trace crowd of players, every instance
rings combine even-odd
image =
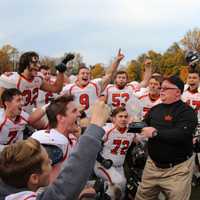
[[[127,127],[131,122],[142,121],[152,107],[161,103],[160,94],[161,86],[163,79],[162,75],[157,73],[152,74],[152,65],[151,60],[146,60],[144,64],[145,68],[143,79],[140,83],[133,80],[128,80],[128,75],[126,71],[117,69],[124,56],[120,49],[112,64],[108,69],[105,75],[101,78],[91,80],[90,70],[85,66],[81,66],[78,71],[77,77],[74,81],[66,76],[66,63],[73,59],[73,55],[67,55],[64,61],[60,64],[56,66],[57,72],[57,76],[52,76],[49,66],[40,65],[39,56],[36,52],[26,52],[20,58],[18,72],[6,72],[0,76],[1,98],[0,121],[0,143],[1,151],[23,139],[26,132],[27,125],[33,127],[35,131],[30,137],[35,139],[45,146],[52,145],[58,147],[61,151],[61,160],[55,162],[50,170],[50,183],[54,183],[61,170],[63,167],[63,163],[69,159],[78,142],[81,137],[82,129],[89,126],[95,120],[95,116],[102,115],[101,110],[97,108],[102,102],[109,107],[111,112],[107,122],[102,126],[105,132],[102,141],[102,149],[99,154],[100,157],[111,161],[111,166],[106,167],[97,159],[93,167],[96,176],[102,178],[109,183],[107,194],[113,199],[123,199],[125,194],[126,180],[123,165],[127,151],[132,143],[138,143],[146,138],[136,133],[129,133]],[[199,89],[200,79],[199,73],[194,70],[189,72],[187,80],[182,96],[182,100],[192,107],[196,112],[200,121],[200,93]],[[29,192],[25,192],[15,192],[4,194],[5,199],[36,199],[35,193]],[[91,187],[86,187],[79,196],[86,193],[95,193]],[[17,182],[10,185],[19,188],[20,187]],[[31,189],[35,192],[39,187]],[[94,110],[101,113],[94,113]],[[83,169],[79,165],[80,171]],[[1,172],[0,176],[4,177]],[[32,139],[28,139],[33,143]]]

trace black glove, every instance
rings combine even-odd
[[[59,64],[55,67],[57,71],[58,70],[60,73],[64,73],[67,69],[66,64],[62,63]]]
[[[111,168],[112,164],[113,166],[113,161],[109,159],[105,159],[99,152],[96,159],[104,168],[108,169]]]
[[[62,63],[67,64],[70,60],[74,59],[75,55],[74,57],[74,54],[69,53],[69,55],[68,53],[64,59],[63,59]]]
[[[101,164],[102,164],[103,167],[107,169],[110,169],[112,167],[113,163],[113,161],[109,159],[104,159]]]
[[[74,55],[69,53],[70,54],[67,54],[63,61],[55,67],[57,71],[58,70],[60,73],[64,73],[67,69],[66,65],[70,60],[74,59],[75,56]]]

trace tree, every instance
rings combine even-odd
[[[128,77],[130,81],[137,80],[135,81],[140,81],[141,79],[141,66],[139,62],[135,60],[131,60],[133,61],[128,62],[126,72],[127,70]]]
[[[8,44],[5,45],[0,49],[1,53],[0,63],[1,69],[1,73],[7,71],[15,71],[17,67],[16,68],[19,58],[19,51],[14,47]]]
[[[99,63],[95,64],[93,67],[92,65],[90,72],[91,70],[91,75],[92,79],[98,78],[102,77],[105,73],[105,71],[104,67],[102,63]]]
[[[185,60],[184,52],[183,49],[180,48],[179,44],[175,42],[166,50],[162,56],[161,60],[160,61],[160,65],[161,73],[165,75],[179,74],[178,73],[180,72],[181,66],[186,66],[187,64]]]
[[[0,50],[0,74],[4,73],[6,71],[12,71],[12,63],[10,62],[8,54],[7,55],[4,51],[3,52],[1,48]]]
[[[156,52],[156,51],[151,50],[147,52],[148,53],[143,54],[140,56],[139,56],[137,60],[139,61],[141,65],[142,71],[144,71],[144,63],[146,59],[148,59],[152,60],[153,72],[157,72],[160,73],[160,67],[161,69],[160,62],[162,56],[161,54]]]
[[[182,41],[180,41],[183,46],[186,50],[195,50],[199,52],[200,52],[200,29],[198,28],[194,28],[193,30],[189,30],[186,34],[181,40]]]
[[[185,83],[188,75],[188,67],[186,66],[182,66],[180,70],[180,77]]]

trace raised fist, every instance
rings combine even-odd
[[[152,64],[152,60],[151,59],[147,59],[144,61],[144,65],[151,65]]]
[[[64,59],[63,59],[62,63],[67,64],[70,60],[74,59],[75,55],[74,57],[74,54],[69,53],[69,55],[68,53]]]
[[[67,68],[66,69],[66,64],[62,63],[59,64],[55,66],[57,67],[55,67],[57,71],[58,70],[60,73],[64,73],[65,72]]]

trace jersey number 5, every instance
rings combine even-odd
[[[120,98],[123,98],[125,102],[127,102],[129,98],[129,94],[127,93],[121,93],[123,94],[118,93],[114,93],[113,95],[112,93],[112,104],[114,107],[118,107],[122,105],[121,104]]]

